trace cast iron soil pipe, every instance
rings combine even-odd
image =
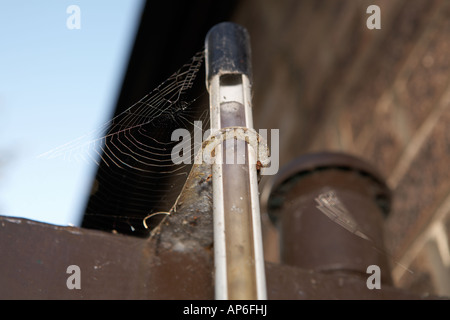
[[[282,263],[316,271],[339,274],[352,274],[361,275],[367,278],[367,268],[372,265],[380,266],[382,283],[391,285],[392,281],[389,260],[383,244],[383,223],[390,209],[391,194],[383,179],[368,163],[349,155],[326,152],[302,156],[281,170],[267,186],[263,192],[263,206],[266,206],[269,216],[280,232],[280,258]]]

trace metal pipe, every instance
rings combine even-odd
[[[381,281],[392,286],[391,270],[383,242],[383,223],[390,206],[390,192],[380,175],[368,164],[357,158],[344,154],[327,152],[307,155],[300,157],[284,168],[264,190],[262,200],[272,220],[278,227],[280,234],[280,259],[282,263],[312,270],[336,274],[353,274],[367,277],[366,271],[369,265],[378,265],[381,270]]]
[[[226,140],[214,149],[216,162],[212,165],[215,267],[215,299],[266,299],[266,288],[263,253],[256,164],[256,152],[245,142],[235,138]],[[235,127],[253,128],[251,97],[251,67],[249,37],[246,29],[233,23],[225,22],[215,26],[209,31],[205,42],[207,87],[210,95],[211,135],[217,134],[222,128]]]

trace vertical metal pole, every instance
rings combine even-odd
[[[215,299],[266,299],[266,289],[263,254],[256,165],[256,150],[251,150],[248,144],[241,140],[231,139],[225,141],[215,149],[215,162],[212,168],[213,178],[214,242],[215,268]],[[217,133],[220,129],[233,126],[253,128],[251,97],[251,69],[249,37],[246,29],[233,23],[226,22],[214,26],[209,32],[206,38],[206,67],[207,87],[210,94],[211,134]]]

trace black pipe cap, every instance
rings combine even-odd
[[[244,74],[252,81],[250,38],[247,30],[243,27],[237,24],[229,22],[224,22],[218,24],[211,28],[207,35],[205,40],[206,66],[206,71],[207,81],[209,82],[213,76],[225,74]]]

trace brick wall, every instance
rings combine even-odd
[[[280,128],[280,159],[281,165],[304,153],[322,150],[338,150],[359,156],[373,163],[386,178],[394,193],[393,211],[386,223],[386,246],[398,262],[393,264],[394,279],[398,285],[422,294],[431,293],[450,296],[450,258],[448,238],[450,223],[450,1],[411,0],[289,0],[277,1],[247,0],[241,2],[233,19],[247,28],[252,40],[254,79],[254,108],[255,128]],[[369,30],[366,26],[366,7],[376,3],[381,9],[381,30]],[[404,264],[416,271],[411,276],[398,263]]]

